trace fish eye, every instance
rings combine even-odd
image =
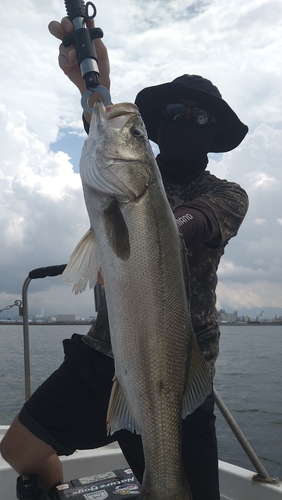
[[[143,134],[142,130],[136,127],[135,127],[131,129],[131,134],[135,137],[139,138],[143,136]]]

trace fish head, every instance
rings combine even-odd
[[[80,172],[82,183],[87,185],[102,195],[112,197],[122,202],[134,201],[143,195],[149,186],[152,175],[152,165],[156,162],[148,138],[146,129],[137,107],[131,103],[122,103],[105,107],[102,102],[97,101],[94,105],[89,134],[84,145],[80,162]]]

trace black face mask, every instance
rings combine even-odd
[[[168,120],[163,119],[159,121],[158,130],[158,145],[161,153],[157,156],[157,161],[162,174],[168,181],[180,184],[186,184],[201,174],[205,169],[208,163],[207,154],[214,138],[216,129],[215,124],[199,125],[190,120],[183,119],[178,121]]]

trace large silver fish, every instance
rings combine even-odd
[[[108,412],[108,425],[112,433],[123,428],[141,433],[145,458],[145,470],[140,499],[153,500],[191,500],[191,493],[181,462],[181,419],[200,405],[211,391],[211,381],[204,361],[196,343],[191,324],[186,292],[185,271],[182,246],[178,229],[166,196],[158,168],[148,140],[144,124],[135,105],[126,103],[106,107],[101,103],[95,103],[89,135],[84,144],[80,165],[80,170],[86,204],[92,228],[76,248],[62,278],[68,282],[77,282],[74,288],[76,293],[84,289],[88,280],[91,287],[95,284],[97,272],[101,264],[104,280],[116,374]]]

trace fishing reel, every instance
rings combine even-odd
[[[103,31],[99,28],[87,29],[87,22],[95,17],[97,12],[96,8],[92,2],[88,2],[85,4],[83,0],[64,0],[65,5],[68,17],[72,22],[74,26],[74,32],[68,35],[63,38],[63,45],[67,47],[73,44],[76,50],[77,57],[81,72],[86,84],[87,90],[82,96],[81,101],[82,108],[91,115],[93,110],[88,103],[89,97],[95,92],[99,92],[103,97],[105,107],[111,103],[111,97],[109,91],[103,86],[99,84],[99,72],[97,56],[93,40],[103,37]]]

